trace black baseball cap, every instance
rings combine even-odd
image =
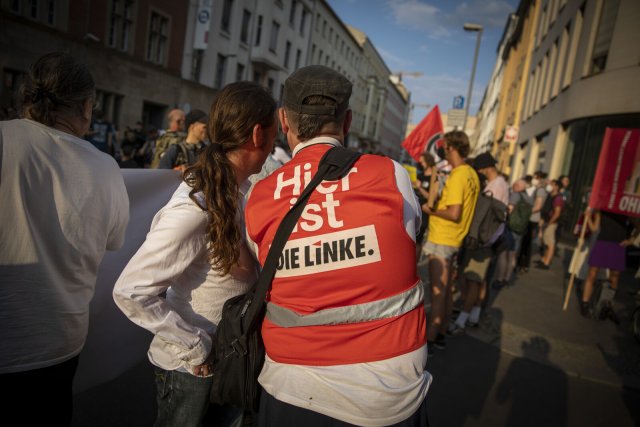
[[[343,75],[328,67],[317,65],[312,65],[301,68],[290,75],[285,82],[283,100],[284,105],[287,109],[300,114],[337,116],[347,109],[352,91],[352,83]],[[336,105],[309,105],[304,102],[309,97],[318,95],[332,99]]]
[[[492,155],[488,152],[484,152],[476,157],[473,162],[473,167],[477,170],[495,166],[497,162]]]
[[[208,122],[208,115],[203,111],[198,109],[194,109],[189,112],[186,116],[185,121],[185,129],[188,131],[191,124],[198,122],[205,124],[209,123]]]

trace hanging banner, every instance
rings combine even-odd
[[[203,50],[207,48],[212,15],[212,0],[199,0],[196,14],[196,18],[194,40],[193,48]]]
[[[605,134],[593,185],[589,206],[595,209],[607,211],[633,217],[640,217],[640,129],[607,128]]]

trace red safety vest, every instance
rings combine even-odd
[[[410,352],[424,345],[426,338],[426,325],[422,294],[422,286],[416,273],[415,243],[407,234],[403,220],[403,198],[397,187],[392,160],[378,156],[364,155],[359,159],[346,177],[336,182],[324,182],[314,191],[280,258],[278,269],[268,299],[267,315],[263,323],[262,334],[267,353],[271,359],[281,363],[321,366],[360,363],[383,360]],[[331,145],[317,144],[302,148],[293,159],[254,187],[246,206],[245,217],[249,237],[257,244],[259,261],[263,264],[280,221],[315,173],[320,159]]]

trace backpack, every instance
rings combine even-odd
[[[507,220],[507,206],[503,203],[496,199],[490,194],[480,193],[476,205],[469,230],[464,242],[464,247],[471,250],[489,246],[494,243],[496,233],[500,227]]]
[[[553,203],[555,199],[556,198],[550,195],[552,194],[547,193],[547,196],[540,211],[540,215],[542,220],[546,222],[548,222],[550,218],[553,211]]]
[[[519,235],[523,235],[527,228],[532,211],[533,206],[526,201],[525,197],[519,194],[519,200],[515,205],[512,212],[508,215],[508,221],[507,225],[511,231]]]
[[[169,147],[174,144],[180,144],[182,150],[184,151],[184,147],[180,143],[184,140],[186,136],[183,132],[179,132],[168,131],[157,139],[151,164],[151,168],[158,168],[161,159]]]

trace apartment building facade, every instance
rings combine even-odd
[[[96,81],[97,93],[96,106],[104,111],[107,117],[121,129],[140,121],[149,126],[162,127],[166,124],[165,117],[168,109],[190,105],[206,108],[212,94],[205,87],[180,77],[185,30],[187,22],[187,10],[180,3],[167,0],[37,0],[31,1],[1,0],[0,13],[3,24],[0,28],[0,49],[4,53],[0,58],[0,68],[3,74],[3,84],[0,90],[0,106],[17,109],[17,93],[27,68],[42,54],[56,50],[69,52],[81,58],[88,65]]]
[[[513,55],[518,43],[506,54],[500,106],[495,128],[496,136],[494,151],[500,159],[500,165],[513,179],[541,170],[548,173],[552,179],[564,174],[570,177],[574,197],[571,216],[574,221],[579,211],[581,197],[592,183],[606,127],[640,128],[640,52],[637,48],[637,42],[640,38],[640,2],[633,0],[522,0],[516,14],[519,21],[512,38],[522,45],[529,45],[528,53]],[[510,145],[504,141],[501,129],[510,123],[519,128],[516,144]],[[526,17],[523,26],[519,29],[522,17]]]
[[[241,80],[252,80],[268,88],[275,99],[281,101],[284,82],[289,74],[304,65],[317,64],[328,66],[345,75],[354,84],[351,104],[353,119],[347,145],[365,152],[375,152],[399,158],[409,110],[409,95],[402,83],[390,81],[391,72],[367,36],[343,22],[325,0],[192,0],[181,2],[162,0],[38,0],[31,1],[0,0],[0,12],[7,23],[0,31],[0,48],[9,54],[0,57],[5,83],[0,92],[0,106],[15,106],[20,80],[31,63],[42,54],[54,50],[64,50],[83,58],[93,73],[98,88],[97,106],[105,111],[106,117],[120,127],[143,121],[145,125],[164,126],[167,111],[173,107],[207,110],[217,90],[229,83]]]
[[[472,151],[472,156],[474,157],[482,153],[491,151],[494,146],[496,135],[496,121],[498,112],[500,105],[500,97],[506,62],[502,59],[507,45],[515,29],[518,19],[515,14],[510,14],[508,18],[500,41],[497,50],[497,58],[488,85],[486,89],[477,114],[475,133],[471,139]]]

